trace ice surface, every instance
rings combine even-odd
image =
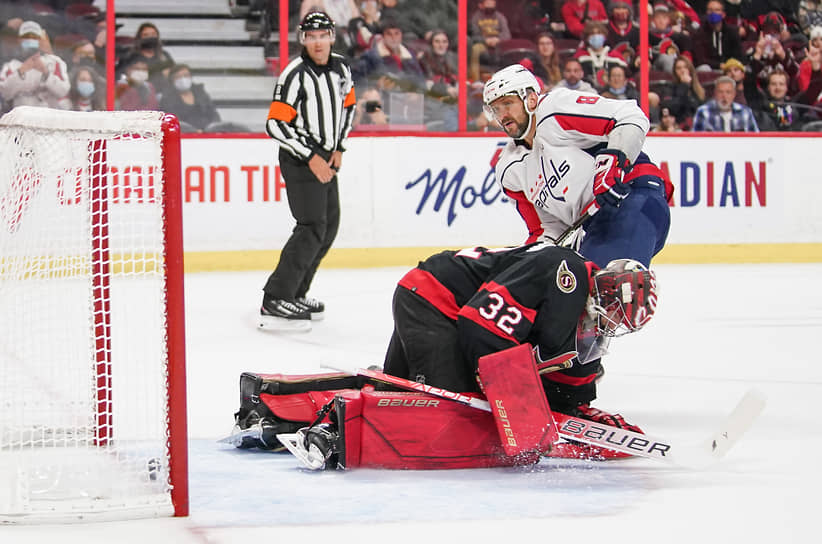
[[[238,403],[238,381],[241,371],[300,373],[320,371],[320,365],[363,366],[381,362],[391,329],[390,301],[394,285],[405,269],[319,270],[311,294],[327,303],[326,318],[309,333],[280,334],[255,330],[255,317],[267,272],[190,274],[186,276],[191,508],[190,518],[65,526],[0,527],[1,543],[78,542],[156,543],[337,542],[514,542],[560,542],[570,537],[575,542],[759,543],[818,542],[817,520],[822,472],[819,460],[822,443],[818,399],[822,394],[822,368],[813,347],[822,334],[822,291],[812,288],[822,273],[822,264],[784,265],[675,265],[656,266],[662,300],[656,318],[643,332],[613,341],[596,406],[618,411],[650,433],[683,441],[697,441],[711,434],[715,421],[729,412],[747,389],[755,386],[768,395],[768,407],[752,429],[718,466],[700,472],[678,469],[646,459],[594,463],[546,460],[531,469],[487,469],[448,471],[363,471],[311,473],[300,469],[290,455],[238,450],[215,441],[229,432]]]

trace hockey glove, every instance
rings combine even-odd
[[[614,149],[605,149],[596,155],[593,185],[593,191],[595,199],[584,211],[591,215],[595,213],[602,207],[607,205],[618,207],[630,192],[630,185],[623,183],[625,172],[630,169],[630,163],[622,151]]]

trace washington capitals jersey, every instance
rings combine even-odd
[[[536,132],[531,149],[519,140],[508,142],[501,153],[495,167],[496,178],[505,193],[513,202],[527,226],[529,243],[541,239],[553,240],[580,218],[582,210],[594,199],[593,189],[594,157],[596,151],[604,147],[611,132],[620,125],[635,125],[646,133],[649,126],[648,120],[635,101],[610,99],[557,87],[541,99],[536,111]]]
[[[476,365],[480,356],[527,342],[538,347],[542,357],[546,358],[575,349],[576,331],[579,319],[584,310],[589,292],[589,279],[593,266],[572,250],[543,244],[533,244],[516,248],[490,249],[479,247],[439,253],[422,262],[400,280],[399,285],[422,297],[445,315],[455,320],[462,352],[468,361]]]

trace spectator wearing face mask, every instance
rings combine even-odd
[[[117,109],[130,111],[139,110],[158,110],[159,104],[156,89],[148,80],[149,76],[148,66],[146,62],[138,59],[126,66],[123,78],[116,86],[115,93],[117,100]]]
[[[720,64],[731,58],[742,59],[743,55],[739,28],[724,21],[726,15],[723,3],[719,0],[710,0],[706,6],[706,14],[704,23],[694,35],[693,62],[698,70],[719,70]]]
[[[615,65],[622,66],[627,72],[627,64],[621,56],[611,51],[610,46],[606,45],[607,28],[604,23],[597,21],[591,21],[586,23],[583,35],[585,44],[573,55],[581,64],[584,74],[584,79],[595,86],[603,86],[607,77],[608,70]]]
[[[172,67],[169,74],[169,86],[162,96],[160,103],[160,110],[175,114],[181,122],[184,132],[192,131],[203,132],[209,125],[220,121],[220,116],[216,107],[202,84],[193,83],[190,67],[184,64],[179,64]]]
[[[75,111],[106,111],[105,96],[106,89],[104,80],[92,66],[87,64],[79,64],[71,73],[70,79],[71,83],[71,89],[69,93],[69,98],[71,101],[71,109]]]
[[[144,22],[138,28],[132,49],[118,65],[117,72],[122,73],[122,69],[137,60],[145,62],[148,68],[149,80],[158,92],[163,92],[167,79],[170,67],[174,64],[173,58],[163,47],[157,26],[150,22]]]
[[[626,0],[614,0],[608,6],[608,34],[606,43],[611,46],[615,46],[620,43],[627,42],[633,50],[637,50],[639,46],[640,36],[639,27],[633,23],[633,12],[631,3]]]
[[[71,105],[67,97],[70,86],[66,63],[57,56],[43,51],[43,46],[47,39],[43,30],[37,22],[25,21],[18,27],[18,48],[13,58],[4,64],[0,70],[0,94],[7,109],[23,105],[68,109]]]

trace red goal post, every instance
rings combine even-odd
[[[0,369],[0,511],[0,523],[109,519],[188,514],[188,498],[182,228],[180,169],[180,129],[176,117],[158,112],[70,112],[21,106],[0,118]]]

